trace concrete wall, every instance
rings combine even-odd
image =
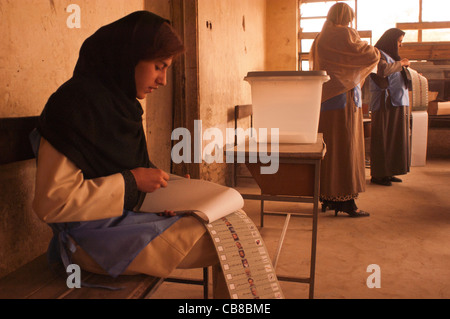
[[[266,0],[267,6],[267,14],[265,27],[266,37],[266,67],[266,71],[283,70],[293,71],[298,69],[298,17],[299,9],[298,0]]]
[[[18,0],[12,1],[0,0],[0,53],[0,67],[2,74],[0,81],[0,96],[2,100],[2,105],[0,109],[0,116],[5,117],[36,115],[40,113],[48,98],[61,84],[70,78],[77,59],[80,46],[85,39],[100,27],[138,9],[143,9],[143,0],[117,0],[112,2],[107,0],[52,0],[48,1],[38,0]],[[78,4],[81,10],[81,28],[69,28],[66,23],[72,12],[66,12],[66,8],[73,3]]]
[[[80,46],[85,39],[101,26],[117,19],[133,11],[144,9],[144,0],[48,0],[0,0],[0,117],[32,116],[40,114],[49,96],[62,84],[70,78],[77,59]],[[0,277],[45,251],[51,234],[49,227],[36,218],[30,207],[34,190],[35,165],[33,161],[23,162],[0,166]],[[73,3],[79,4],[81,11],[81,28],[68,28],[67,20],[73,12],[66,12],[66,8]]]
[[[238,0],[199,0],[198,24],[199,44],[199,62],[200,109],[203,131],[209,128],[219,128],[223,134],[223,143],[218,142],[221,148],[226,142],[226,127],[234,128],[234,106],[238,104],[246,104],[251,103],[250,86],[244,79],[248,71],[255,71],[264,70],[265,58],[265,35],[264,31],[265,19],[265,1],[257,0],[242,1]],[[228,166],[224,164],[214,163],[210,164],[202,163],[201,168],[201,178],[222,183],[226,183],[227,178]],[[203,141],[203,148],[212,141]]]
[[[150,159],[156,166],[166,171],[170,172],[170,160],[171,140],[170,135],[172,130],[173,102],[172,96],[173,90],[173,67],[168,70],[167,86],[160,88],[147,96],[146,106],[145,111],[146,111],[147,141]],[[166,19],[171,20],[171,0],[145,0],[145,9],[158,14]]]
[[[198,12],[200,106],[200,114],[204,131],[209,128],[219,128],[222,132],[224,142],[219,147],[226,143],[226,128],[234,128],[234,106],[238,104],[251,104],[251,94],[250,85],[243,79],[249,71],[278,70],[297,70],[297,26],[298,0],[226,0],[199,0]],[[231,165],[215,163],[209,164],[202,162],[201,167],[201,178],[224,184],[230,184],[231,174]],[[203,148],[213,140],[203,140]],[[239,123],[245,127],[247,123]]]

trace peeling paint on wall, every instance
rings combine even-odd
[[[51,9],[54,14],[57,14],[56,8],[54,2],[54,0],[48,0],[50,1],[50,5]]]

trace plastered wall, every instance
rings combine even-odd
[[[166,171],[170,171],[171,131],[172,131],[173,101],[172,95],[173,77],[173,68],[169,68],[167,75],[167,86],[159,88],[151,94],[147,96],[145,109],[146,113],[145,117],[147,129],[147,140],[149,155],[152,162],[158,167]],[[145,0],[145,9],[154,12],[171,21],[171,4],[170,0]]]
[[[264,70],[265,56],[264,48],[265,38],[264,27],[266,10],[265,1],[257,0],[240,1],[236,0],[223,1],[219,0],[200,0],[198,12],[199,58],[199,78],[200,112],[203,131],[213,127],[218,128],[223,132],[224,144],[226,136],[225,131],[227,127],[234,128],[234,106],[238,104],[251,104],[251,93],[249,84],[243,80],[248,71]],[[229,177],[229,165],[215,163],[209,164],[202,162],[201,173],[202,178],[226,184],[227,175]],[[204,140],[204,148],[210,141]]]
[[[266,0],[267,7],[266,8],[267,13],[265,29],[267,42],[265,42],[266,54],[266,62],[265,69],[268,71],[290,71],[297,70],[298,66],[298,17],[299,9],[298,0]]]
[[[249,71],[297,70],[297,28],[298,0],[292,0],[199,0],[198,9],[199,63],[199,80],[200,112],[203,132],[209,128],[218,128],[222,131],[223,139],[222,147],[226,142],[226,128],[234,128],[234,106],[238,104],[251,104],[251,86],[243,79]],[[224,184],[230,184],[231,178],[231,165],[214,162],[210,164],[203,162],[201,166],[201,178]],[[214,138],[210,140],[203,140],[204,149]],[[240,126],[247,127],[248,123],[240,122]],[[224,151],[218,147],[219,152]]]
[[[36,115],[40,113],[48,98],[61,84],[68,80],[71,75],[77,59],[80,46],[85,39],[101,26],[117,19],[135,10],[143,9],[143,0],[117,0],[113,2],[106,0],[0,0],[0,39],[0,67],[2,74],[0,78],[0,96],[2,100],[2,105],[0,109],[0,116],[5,117]],[[80,28],[68,28],[67,21],[75,11],[66,12],[67,7],[71,4],[78,4],[80,9]]]

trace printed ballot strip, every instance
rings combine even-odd
[[[232,299],[284,299],[274,268],[270,260],[266,247],[260,234],[252,220],[243,212],[238,210],[211,223],[205,225],[215,245],[223,271],[230,295]]]
[[[428,106],[428,81],[425,77],[421,75],[415,70],[410,68],[406,68],[408,77],[411,81],[412,87],[412,93],[411,91],[412,100],[410,103],[412,111],[420,111],[427,110]]]
[[[428,115],[427,111],[428,107],[428,80],[417,72],[416,70],[410,68],[406,68],[409,79],[410,78],[412,87],[411,94],[411,99],[410,103],[412,112],[411,116],[412,118],[411,141],[411,166],[424,166],[426,163],[427,143],[428,121]]]

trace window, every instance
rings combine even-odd
[[[326,19],[327,14],[329,10],[337,1],[300,0],[300,20],[299,45],[300,49],[299,60],[299,70],[309,70],[309,52],[312,44],[316,36],[321,30]],[[349,1],[338,1],[346,3],[355,10],[358,0],[351,0]]]
[[[388,28],[398,27],[406,32],[404,42],[423,42],[450,41],[450,34],[449,30],[450,26],[448,10],[448,0],[362,0],[340,1],[301,0],[300,5],[299,60],[299,69],[308,71],[309,67],[308,57],[310,48],[315,37],[322,27],[329,9],[333,5],[337,2],[345,2],[355,10],[356,16],[354,27],[359,31],[362,38],[370,43],[374,44]]]

